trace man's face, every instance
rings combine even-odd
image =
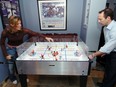
[[[103,26],[107,26],[108,24],[108,19],[104,17],[104,12],[100,13],[98,15],[98,22]]]

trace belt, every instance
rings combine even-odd
[[[116,51],[112,51],[111,53],[116,53]]]
[[[18,46],[12,46],[8,44],[6,45],[10,48],[16,48]]]

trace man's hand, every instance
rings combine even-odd
[[[91,58],[91,60],[96,57],[94,53],[88,56],[90,60]]]
[[[90,60],[91,59],[92,59],[98,56],[101,56],[102,57],[106,55],[107,54],[99,51],[96,52],[88,56]]]
[[[13,56],[10,55],[6,56],[7,61],[8,60],[11,60],[13,58],[11,57]]]
[[[102,54],[101,57],[103,57],[107,54]]]
[[[54,40],[52,38],[46,37],[45,39],[50,42],[53,42]]]

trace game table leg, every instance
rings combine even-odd
[[[19,74],[19,78],[21,86],[22,87],[28,87],[27,84],[27,75],[21,74]]]
[[[80,87],[86,87],[87,83],[87,77],[89,76],[80,76]]]
[[[18,76],[21,86],[22,87],[27,87],[27,75],[23,74],[18,74],[17,67],[16,66],[16,62],[14,62],[16,72]]]

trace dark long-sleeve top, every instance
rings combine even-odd
[[[18,46],[22,44],[23,43],[23,39],[25,35],[34,36],[39,36],[45,38],[45,36],[39,33],[32,31],[28,29],[24,28],[14,33],[11,33],[8,28],[6,29],[4,29],[1,35],[1,47],[4,57],[8,56],[7,50],[6,49],[6,45],[5,44],[7,44],[11,46]],[[8,40],[7,43],[6,42],[6,40]]]

